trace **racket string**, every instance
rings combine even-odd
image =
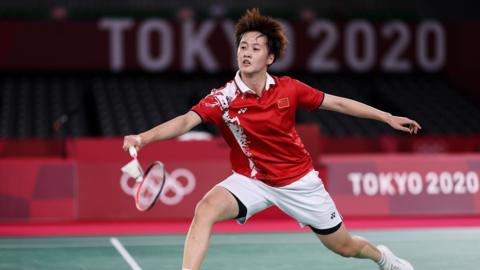
[[[165,173],[164,168],[162,163],[156,162],[148,169],[146,173],[142,182],[138,184],[137,188],[136,199],[137,208],[142,211],[148,210],[150,208],[154,205],[159,196],[165,181]]]
[[[162,165],[158,165],[154,166],[147,170],[144,181],[137,185],[136,203],[139,210],[148,209],[158,200],[167,205],[175,205],[181,202],[185,196],[191,193],[195,189],[196,183],[196,179],[192,172],[184,168],[180,168],[175,170],[169,174],[164,170],[163,163],[157,162]]]
[[[166,178],[165,185],[160,196],[162,202],[168,205],[175,205],[179,203],[187,195],[191,193],[195,189],[196,183],[196,179],[194,175],[188,170],[181,168],[175,170],[170,174],[166,173]],[[185,184],[184,184],[178,179],[185,179]]]

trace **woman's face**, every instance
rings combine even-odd
[[[267,41],[267,37],[259,32],[254,31],[244,33],[240,41],[237,51],[237,61],[239,69],[242,74],[248,75],[252,75],[261,72],[266,72],[267,66],[273,63],[274,58],[273,54],[269,54],[268,50]]]

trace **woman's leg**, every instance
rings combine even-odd
[[[352,236],[348,231],[343,224],[342,224],[338,230],[330,234],[324,235],[316,233],[317,236],[325,246],[334,252],[342,256],[347,257],[365,258],[370,259],[376,262],[380,261],[382,256],[380,251],[376,247],[363,237],[356,236]]]
[[[370,259],[375,262],[384,270],[414,270],[413,266],[407,261],[397,257],[385,246],[378,246],[378,248],[371,243],[365,238],[357,236],[352,236],[348,231],[343,224],[342,224],[338,230],[330,234],[321,234],[321,231],[315,229],[317,236],[325,246],[336,253],[346,257],[365,258]]]
[[[213,224],[222,221],[236,218],[239,212],[238,204],[234,196],[226,189],[219,186],[215,186],[198,203],[195,210],[195,214],[185,241],[183,260],[183,269],[195,270],[199,270],[207,253],[212,228]]]

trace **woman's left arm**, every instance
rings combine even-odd
[[[377,120],[389,124],[392,128],[403,131],[408,132],[411,134],[416,134],[422,127],[415,121],[405,117],[394,116],[389,113],[382,111],[370,106],[360,102],[350,99],[332,95],[328,94],[325,94],[324,99],[320,107],[322,109],[338,112],[357,117]]]

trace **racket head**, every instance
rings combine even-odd
[[[156,161],[150,165],[145,172],[142,179],[138,184],[136,188],[135,199],[136,208],[140,211],[147,211],[153,207],[161,193],[165,184],[166,180],[166,175],[164,165],[161,161]]]

